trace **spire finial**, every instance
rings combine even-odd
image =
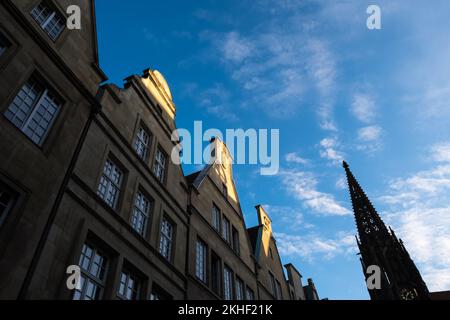
[[[345,169],[348,169],[349,167],[348,163],[344,160],[342,164]]]

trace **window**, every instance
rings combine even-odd
[[[145,161],[148,159],[149,150],[150,146],[150,134],[142,127],[140,127],[136,137],[134,147],[136,152],[141,159]]]
[[[246,289],[246,300],[255,300],[255,298],[253,290],[248,287]]]
[[[276,297],[278,300],[282,300],[283,299],[281,285],[279,281],[277,279],[276,284]]]
[[[174,227],[172,223],[170,222],[165,218],[164,218],[161,225],[161,230],[160,243],[159,250],[162,256],[164,256],[167,260],[171,260],[172,248],[173,237],[174,231]]]
[[[232,229],[232,246],[234,251],[238,254],[240,253],[240,249],[239,234],[236,228],[234,226]]]
[[[245,299],[244,292],[244,284],[242,280],[238,278],[236,280],[236,300],[243,300]]]
[[[227,198],[228,194],[228,190],[226,185],[224,184],[222,184],[222,189],[224,197]]]
[[[224,215],[223,219],[222,228],[222,237],[223,237],[225,241],[230,242],[230,222]]]
[[[212,251],[211,258],[211,281],[212,289],[215,293],[220,294],[221,274],[221,262],[219,257],[213,252]]]
[[[64,29],[66,24],[66,20],[64,16],[51,6],[49,4],[47,1],[43,1],[31,11],[31,15],[40,26],[49,36],[52,40],[56,40]]]
[[[0,227],[6,218],[8,214],[11,210],[15,202],[17,195],[15,194],[11,191],[7,187],[0,183]]]
[[[155,283],[153,283],[152,291],[151,291],[149,299],[152,300],[173,300],[173,297],[165,291],[158,285]]]
[[[272,273],[269,272],[270,281],[271,289],[273,296],[276,298],[277,289],[276,288],[275,279]]]
[[[220,209],[214,204],[213,203],[212,216],[212,225],[213,227],[216,231],[220,232],[220,224],[221,216]]]
[[[161,149],[158,149],[156,154],[154,168],[154,173],[158,180],[162,183],[164,183],[167,158],[166,156]]]
[[[136,197],[131,222],[132,227],[137,231],[140,235],[145,236],[149,219],[149,215],[151,203],[142,193],[143,192],[138,191]]]
[[[206,265],[207,247],[205,243],[201,240],[197,238],[196,247],[196,277],[203,282],[206,283]]]
[[[269,248],[269,253],[272,260],[274,260],[274,258],[272,248]]]
[[[115,163],[111,162],[113,161],[109,159],[105,162],[103,173],[99,185],[97,193],[111,208],[115,209],[117,205],[123,176],[122,172]]]
[[[31,77],[22,87],[5,113],[5,117],[17,127],[36,144],[41,145],[49,131],[58,113],[62,103],[60,99],[56,97],[54,93],[35,77]]]
[[[81,289],[74,292],[73,300],[96,300],[101,299],[105,285],[105,281],[107,270],[107,260],[104,254],[95,247],[85,243],[83,246],[79,262],[79,264],[81,271],[80,285]]]
[[[224,266],[224,299],[227,300],[232,300],[233,298],[233,274],[231,270],[226,266]]]
[[[119,298],[123,299],[124,300],[138,300],[140,296],[139,293],[141,285],[139,280],[138,277],[127,271],[122,271],[121,273],[119,286],[118,293]]]
[[[0,34],[0,56],[2,56],[7,49],[7,48],[11,46],[11,44],[7,38],[1,33]]]

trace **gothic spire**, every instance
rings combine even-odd
[[[368,276],[366,271],[369,266],[377,266],[380,270],[380,281],[381,285],[379,289],[368,288],[371,299],[376,300],[407,299],[429,299],[429,292],[418,270],[413,261],[410,257],[402,241],[396,237],[394,231],[389,227],[389,231],[372,204],[351,172],[348,164],[344,160],[343,164],[346,174],[359,237],[356,238],[358,247],[360,251],[360,260],[367,282]]]
[[[349,165],[343,160],[343,166],[345,170],[353,208],[357,227],[360,239],[363,244],[366,241],[367,237],[376,237],[389,235],[387,228],[374,207],[350,170]]]

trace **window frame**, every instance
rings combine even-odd
[[[149,159],[151,152],[152,141],[153,135],[149,129],[141,122],[140,122],[137,128],[137,130],[134,136],[133,143],[133,149],[138,157],[140,159],[146,163]],[[147,144],[145,144],[140,136],[141,130],[146,136],[147,134]],[[144,155],[140,154],[139,150],[138,145],[144,145],[145,154]]]
[[[202,282],[202,283],[207,284],[208,281],[207,276],[207,269],[208,263],[207,259],[208,253],[208,247],[206,243],[206,242],[199,238],[197,238],[195,245],[196,251],[195,249],[196,254],[195,263],[195,274],[196,278]],[[202,259],[199,259],[199,252],[203,253],[202,254]],[[200,249],[201,251],[198,250]],[[200,269],[198,268],[201,267]]]
[[[155,153],[153,168],[153,173],[156,178],[161,184],[165,184],[166,178],[167,178],[168,164],[168,156],[167,154],[161,146],[158,146]],[[158,176],[158,173],[156,172],[157,168],[157,166],[161,167],[159,162],[158,159],[158,154],[161,154],[164,158],[165,160],[163,168],[162,166],[163,172],[162,177]]]
[[[58,8],[57,4],[50,0],[42,0],[32,7],[29,13],[34,22],[38,25],[42,32],[46,34],[55,44],[63,33],[67,28],[67,18],[62,9]],[[55,17],[61,19],[63,23],[62,22],[62,27],[57,34],[54,38],[50,33],[51,32],[45,29],[52,21]],[[44,21],[40,22],[38,21],[38,17],[42,14],[42,10],[37,17],[34,12],[41,5],[45,6],[51,13],[46,17]]]
[[[35,145],[42,147],[46,141],[56,122],[59,116],[63,111],[64,106],[66,102],[55,88],[42,76],[40,72],[32,72],[26,79],[17,90],[15,94],[5,109],[2,113],[4,118],[8,121]],[[33,138],[36,131],[33,131],[33,134],[29,134],[27,131],[32,120],[36,121],[36,114],[41,117],[40,121],[44,120],[48,122],[44,132],[40,137],[39,142],[36,142]],[[55,108],[55,111],[50,120],[46,119],[44,116],[51,113],[47,109],[49,101],[51,101],[51,107]],[[30,91],[37,87],[38,89],[35,93],[35,97],[29,105],[25,101],[30,98]],[[17,115],[20,112],[26,115],[20,124],[15,122],[14,119],[18,118]],[[44,115],[38,114],[38,108],[45,108]],[[26,114],[22,107],[26,104],[29,109]],[[16,99],[21,100],[19,107],[16,103]],[[19,109],[15,111],[12,111],[13,108]],[[43,103],[47,101],[47,105]],[[38,127],[41,123],[39,121]],[[8,114],[12,114],[12,117]]]
[[[214,203],[213,202],[213,206],[211,214],[212,214],[212,226],[217,232],[221,233],[221,224],[222,216],[220,208]],[[218,219],[215,219],[216,218]]]
[[[111,257],[100,247],[94,243],[89,241],[85,241],[82,246],[78,261],[82,278],[84,275],[84,280],[82,285],[81,290],[76,289],[72,295],[72,300],[96,300],[94,299],[85,299],[89,281],[88,283],[86,280],[93,282],[99,292],[98,295],[98,300],[101,300],[104,294],[106,285]],[[99,270],[104,269],[103,278],[99,278],[97,275],[93,275],[91,269],[97,254],[101,257],[104,264]],[[83,266],[83,262],[86,255],[84,251],[85,246],[92,250],[92,254],[89,261],[87,270]],[[76,299],[74,298],[78,291],[80,296]]]
[[[133,229],[143,237],[145,238],[149,229],[151,223],[152,211],[154,203],[154,200],[150,197],[139,187],[135,193],[130,220],[130,224]],[[137,202],[139,197],[141,194],[142,199],[148,202],[147,212],[143,212],[141,208],[137,206]],[[145,222],[143,223],[142,230],[138,230],[138,223],[134,223],[135,220],[138,221],[137,217],[140,215],[145,217]]]
[[[97,184],[97,191],[96,193],[103,202],[109,207],[113,210],[117,212],[118,211],[123,188],[125,184],[125,175],[126,173],[123,167],[111,153],[106,158],[103,163],[102,172],[101,172],[99,180]],[[116,195],[113,204],[110,204],[107,199],[107,196],[111,188],[116,188]],[[111,180],[113,180],[111,175],[114,171],[115,168],[120,174],[119,181],[117,184]],[[104,196],[100,195],[100,188],[102,185],[102,181],[104,177],[107,182],[106,188]],[[111,168],[111,172],[109,176],[106,176],[105,170],[108,162],[112,164]]]
[[[129,268],[123,267],[120,273],[119,280],[119,284],[117,290],[117,297],[122,300],[126,300],[131,301],[140,300],[143,282],[140,276],[128,269]],[[131,298],[127,297],[128,292],[130,280],[134,281],[133,282],[132,294],[135,295]],[[120,293],[121,289],[123,283],[124,292]],[[122,277],[125,276],[125,283],[122,282]]]
[[[229,219],[224,215],[222,217],[222,237],[227,243],[231,244],[231,223]]]
[[[232,269],[225,264],[224,263],[223,272],[223,296],[224,300],[233,300],[234,296],[234,285],[233,276],[234,274]]]
[[[213,251],[211,253],[211,259],[210,263],[211,267],[211,287],[212,291],[221,296],[222,294],[222,262],[220,256]]]
[[[232,225],[231,237],[232,247],[234,252],[238,255],[240,255],[240,241],[239,236],[240,238],[239,231],[233,226]]]
[[[235,287],[235,299],[238,300],[246,300],[245,297],[245,289],[246,287],[243,280],[241,278],[237,277],[236,276]]]
[[[175,242],[175,238],[176,226],[172,219],[164,215],[161,221],[159,233],[160,233],[159,238],[159,243],[158,250],[159,252],[167,261],[172,262],[174,253],[173,247]],[[163,227],[165,222],[169,224],[171,227],[171,233],[170,237],[163,232]],[[163,237],[167,241],[169,245],[167,247],[168,252],[164,253],[162,252],[163,248]]]

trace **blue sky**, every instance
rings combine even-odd
[[[140,73],[147,67],[161,71],[169,83],[177,109],[177,127],[191,129],[195,120],[203,120],[203,128],[255,128],[280,129],[280,173],[274,176],[259,176],[258,166],[234,166],[235,179],[248,226],[257,224],[254,204],[264,204],[269,211],[284,263],[293,262],[306,277],[314,278],[321,297],[333,299],[368,299],[353,237],[356,231],[340,162],[345,158],[384,220],[402,237],[431,291],[450,289],[450,37],[450,3],[446,1],[361,1],[289,1],[142,1],[97,0],[100,64],[112,82],[120,85],[126,76]],[[382,30],[368,30],[366,9],[372,3],[381,7]],[[186,174],[195,168],[185,167]]]

